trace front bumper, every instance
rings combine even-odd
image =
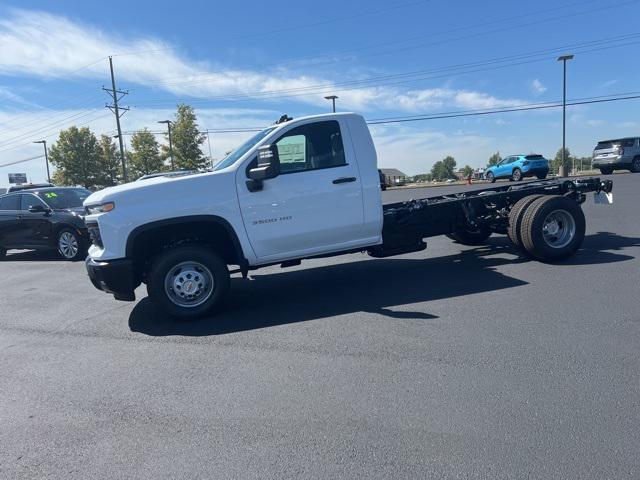
[[[122,259],[106,261],[96,261],[88,256],[85,262],[88,274],[91,281],[96,288],[105,292],[113,294],[115,299],[126,301],[135,301],[135,296],[134,290],[141,283],[135,279],[133,263],[130,259]]]

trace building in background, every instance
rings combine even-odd
[[[385,181],[388,186],[400,186],[406,184],[408,179],[407,175],[397,169],[391,168],[380,168],[381,171],[385,178]]]

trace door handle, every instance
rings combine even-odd
[[[345,183],[354,182],[358,179],[355,177],[343,177],[341,178],[336,179],[331,183],[336,184],[340,184]]]

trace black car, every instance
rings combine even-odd
[[[0,258],[4,257],[8,249],[55,249],[64,258],[68,260],[84,259],[90,240],[84,221],[83,201],[92,193],[84,188],[68,187],[48,187],[37,189],[31,189],[0,196]]]

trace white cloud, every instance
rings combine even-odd
[[[530,83],[530,88],[532,92],[536,95],[540,95],[546,92],[547,91],[547,87],[538,79],[533,79]]]
[[[389,109],[414,112],[449,106],[465,108],[489,108],[514,105],[522,102],[518,100],[503,100],[481,92],[440,88],[404,90],[389,86],[349,89],[323,77],[279,69],[269,72],[232,68],[189,59],[179,54],[178,49],[164,41],[153,37],[127,38],[102,31],[90,25],[84,25],[67,18],[37,11],[13,9],[0,22],[0,74],[46,78],[83,78],[108,79],[107,55],[113,55],[120,83],[135,83],[180,96],[191,96],[211,99],[251,94],[258,101],[280,101],[284,91],[293,96],[288,98],[305,104],[326,105],[323,95],[330,92],[339,94],[341,108],[361,110]]]

